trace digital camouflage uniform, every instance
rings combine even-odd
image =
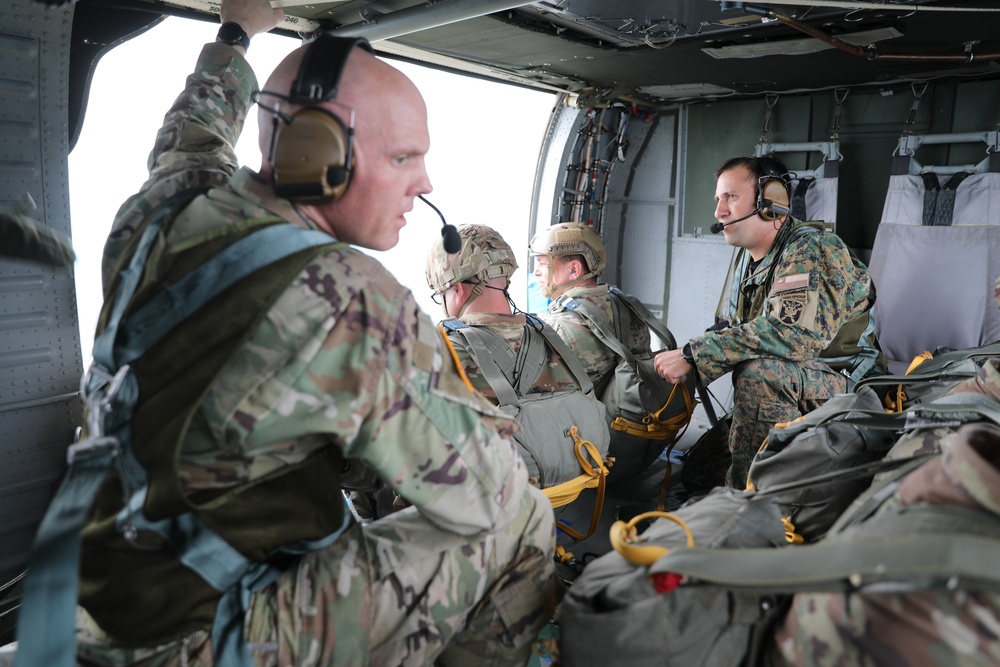
[[[644,323],[633,318],[627,308],[616,309],[612,302],[617,298],[610,293],[608,285],[572,287],[550,304],[550,312],[538,316],[551,326],[581,362],[599,393],[605,382],[609,380],[619,362],[619,358],[613,350],[604,344],[590,328],[588,322],[583,315],[568,309],[561,309],[561,301],[568,299],[575,299],[592,303],[614,323],[619,312],[629,320],[624,328],[629,333],[628,340],[621,341],[633,352],[637,354],[650,352],[650,333]]]
[[[749,254],[743,251],[730,301],[730,327],[704,333],[688,342],[700,380],[705,384],[733,371],[734,403],[729,439],[732,462],[726,476],[727,485],[744,488],[751,461],[774,423],[789,422],[816,408],[836,394],[846,392],[850,381],[839,369],[850,369],[854,361],[868,360],[870,367],[859,375],[884,372],[884,359],[875,342],[871,312],[874,302],[874,288],[866,267],[853,259],[849,249],[836,234],[798,229],[815,223],[800,223],[788,219],[767,254],[750,274]]]
[[[552,587],[553,518],[547,498],[527,485],[523,464],[508,436],[511,423],[463,385],[434,326],[406,290],[376,260],[350,247],[338,246],[316,257],[287,287],[233,359],[211,385],[182,444],[179,483],[186,494],[207,493],[253,482],[333,446],[370,467],[413,506],[376,524],[362,527],[354,522],[332,545],[302,557],[276,582],[252,595],[244,625],[257,664],[426,665],[440,659],[444,664],[524,664],[538,629],[548,620],[547,597]],[[235,222],[273,214],[303,227],[315,227],[248,169],[237,170],[233,149],[257,82],[247,62],[229,45],[207,44],[185,90],[166,117],[149,160],[150,180],[120,210],[104,252],[104,282],[110,286],[114,265],[139,222],[168,196],[195,184],[217,186],[183,209],[167,238],[169,246],[197,243]],[[212,661],[207,631],[166,638],[159,648],[115,648],[128,637],[110,637],[86,611],[88,599],[82,595],[78,624],[79,654],[94,664],[196,665]],[[138,565],[111,582],[124,588],[133,603],[119,612],[142,618],[144,582]],[[329,505],[307,508],[322,514],[341,506],[340,489],[333,485]],[[98,563],[87,563],[84,555],[82,585]],[[112,592],[89,590],[90,602]],[[266,534],[266,524],[252,527]],[[278,515],[260,521],[283,521]]]
[[[925,665],[948,667],[1000,664],[1000,594],[962,588],[958,589],[903,593],[894,592],[854,594],[802,593],[795,595],[793,606],[776,631],[768,662],[772,666],[828,667],[857,666],[911,667]],[[891,450],[890,456],[944,452],[909,475],[878,512],[882,513],[920,504],[955,506],[975,510],[1000,518],[1000,429],[991,424],[978,423],[956,428],[927,429],[920,437],[897,443],[906,451]],[[988,360],[976,377],[957,384],[949,393],[981,393],[996,399],[1000,406],[1000,360]]]

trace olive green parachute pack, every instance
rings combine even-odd
[[[634,477],[650,466],[665,449],[675,443],[689,422],[694,409],[695,380],[692,373],[677,384],[668,382],[655,371],[653,360],[658,351],[634,354],[622,341],[627,339],[622,324],[630,315],[645,323],[669,349],[676,349],[676,342],[669,329],[637,299],[612,286],[608,290],[613,296],[612,304],[615,311],[614,323],[597,307],[586,301],[565,296],[558,299],[550,306],[550,313],[570,309],[584,317],[593,333],[620,358],[610,379],[598,391],[605,408],[611,433],[610,456],[615,460],[608,479],[609,483],[618,483]]]
[[[750,478],[757,491],[720,487],[671,514],[652,512],[612,526],[612,552],[592,562],[570,587],[560,612],[560,660],[566,667],[614,664],[627,655],[629,665],[741,667],[763,664],[777,622],[783,618],[796,593],[867,594],[980,591],[995,598],[1000,591],[1000,562],[997,558],[1000,516],[963,507],[923,504],[903,507],[889,501],[907,477],[940,458],[950,439],[973,431],[985,436],[994,461],[1000,460],[1000,402],[995,395],[971,392],[945,393],[893,413],[885,412],[874,389],[862,386],[854,394],[840,395],[801,420],[772,431],[751,467]],[[982,357],[977,351],[960,351],[941,364],[951,363],[955,357]],[[645,521],[656,518],[641,535],[636,534]]]
[[[530,477],[548,496],[555,509],[576,499],[584,488],[599,488],[595,514],[599,515],[607,472],[609,436],[602,403],[596,398],[591,380],[582,365],[552,328],[530,313],[526,318],[521,345],[516,354],[503,337],[486,327],[468,325],[458,319],[446,319],[440,323],[450,338],[466,350],[496,395],[501,410],[520,425],[520,431],[514,434]],[[575,378],[579,388],[550,392],[531,392],[532,388],[548,361],[550,349],[555,351]],[[581,534],[562,526],[578,540],[591,534]],[[591,525],[590,532],[597,526],[595,520]]]

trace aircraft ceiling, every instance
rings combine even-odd
[[[760,95],[873,84],[881,85],[943,77],[995,77],[1000,75],[1000,0],[969,0],[888,2],[816,0],[810,4],[789,4],[789,0],[749,3],[708,0],[448,0],[343,0],[337,1],[273,0],[289,17],[280,28],[290,34],[325,30],[369,37],[378,51],[392,56],[531,86],[579,94],[578,105],[589,106],[619,98],[656,106],[681,100]],[[76,58],[77,51],[98,57],[94,44],[106,44],[140,30],[166,13],[216,20],[217,0],[78,0],[75,11],[74,60],[91,63],[86,57]],[[69,0],[38,0],[57,4]]]

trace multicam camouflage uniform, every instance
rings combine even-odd
[[[561,304],[564,299],[575,299],[595,304],[614,324],[619,314],[628,319],[627,326],[622,328],[629,333],[627,340],[621,341],[635,354],[649,353],[650,349],[650,333],[644,323],[633,318],[627,308],[615,308],[614,301],[618,298],[610,293],[608,285],[591,286],[580,286],[571,288],[550,304],[550,313],[540,314],[541,319],[552,327],[581,362],[596,388],[603,388],[605,382],[609,380],[619,362],[619,358],[615,352],[601,341],[599,337],[593,332],[584,316],[571,310],[563,310]]]
[[[458,282],[471,280],[483,283],[494,277],[502,276],[508,279],[517,268],[517,262],[509,246],[496,231],[483,225],[463,225],[458,230],[463,242],[461,252],[453,254],[445,253],[443,241],[439,240],[432,246],[427,256],[426,277],[429,285],[437,294],[442,294]],[[520,351],[527,317],[523,314],[467,312],[457,316],[461,321],[470,326],[486,328],[502,337],[516,355]],[[579,388],[572,373],[555,350],[547,346],[549,355],[545,366],[530,392],[552,392]],[[460,363],[474,388],[495,405],[499,403],[495,393],[463,344],[455,337],[452,342]],[[467,304],[477,297],[471,295]]]
[[[523,464],[508,437],[511,423],[463,385],[438,333],[410,295],[376,260],[343,245],[319,255],[288,286],[235,357],[211,385],[182,444],[179,486],[190,496],[249,484],[333,446],[366,463],[413,506],[371,526],[352,525],[331,545],[302,557],[276,582],[252,595],[244,625],[257,664],[427,665],[439,659],[449,664],[524,664],[539,628],[548,620],[546,605],[552,584],[553,518],[547,498],[527,485]],[[232,223],[274,214],[301,227],[314,226],[249,170],[235,171],[233,149],[257,81],[245,60],[231,46],[208,44],[186,88],[166,118],[150,158],[150,180],[121,209],[104,252],[104,285],[112,285],[113,268],[139,221],[169,195],[192,185],[211,184],[216,188],[192,201],[176,220],[166,241],[173,246],[211,238]],[[123,595],[132,602],[117,610],[119,629],[142,624],[144,595],[151,582],[141,571],[141,552],[135,552],[136,567],[111,579],[111,592],[88,586],[88,572],[101,564],[88,562],[85,544],[82,583],[87,592],[78,615],[79,655],[93,664],[211,664],[209,629],[164,638],[160,647],[137,648],[124,633],[108,634],[101,618],[84,610],[106,595]],[[304,509],[323,514],[341,506],[340,489],[332,483],[328,505]],[[252,527],[266,534],[266,521],[283,521],[272,513]]]
[[[729,440],[732,462],[726,476],[727,485],[744,488],[751,461],[774,423],[791,421],[823,404],[829,398],[848,389],[849,377],[839,371],[854,372],[856,381],[867,374],[884,372],[885,363],[873,334],[871,311],[874,301],[874,288],[866,267],[853,259],[844,242],[834,234],[801,230],[812,223],[798,223],[788,218],[770,250],[756,267],[750,267],[747,252],[738,267],[730,307],[730,327],[708,332],[689,341],[690,349],[700,380],[706,384],[733,371],[734,403]]]
[[[960,588],[910,593],[893,592],[854,594],[802,593],[795,595],[791,610],[777,628],[767,664],[773,666],[795,665],[802,667],[869,666],[904,667],[921,665],[952,666],[1000,664],[1000,594]],[[957,429],[928,429],[921,438],[899,443],[906,451],[890,451],[891,456],[944,452],[906,477],[902,484],[878,511],[882,513],[897,511],[901,507],[928,504],[962,507],[1000,517],[1000,427],[979,422]],[[978,376],[956,385],[949,393],[981,393],[996,399],[1000,406],[1000,361],[993,359],[985,363]]]

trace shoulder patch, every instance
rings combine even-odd
[[[775,294],[788,291],[805,289],[809,287],[809,276],[808,272],[780,277],[775,280],[772,287],[772,293]]]
[[[780,321],[787,325],[793,325],[798,324],[805,310],[806,304],[806,299],[804,295],[789,295],[780,299],[777,316]]]

